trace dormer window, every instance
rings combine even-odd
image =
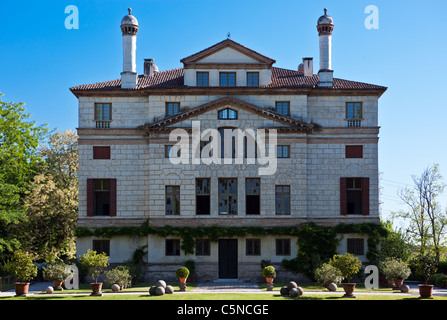
[[[220,82],[220,86],[228,87],[232,86],[236,86],[236,73],[234,72],[220,72],[219,77]]]
[[[259,72],[247,72],[247,86],[252,87],[258,87],[259,85]]]
[[[196,80],[197,86],[209,86],[209,72],[197,72],[196,75]]]
[[[237,118],[237,111],[233,110],[229,108],[225,108],[227,109],[220,110],[218,113],[218,119],[221,120],[236,120]]]

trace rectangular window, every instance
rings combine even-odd
[[[290,146],[288,145],[281,145],[277,146],[277,158],[290,158]]]
[[[361,127],[361,123],[363,116],[362,103],[360,102],[349,102],[347,103],[346,104],[346,113],[347,127]]]
[[[210,240],[208,239],[197,239],[196,242],[196,248],[195,252],[196,256],[210,256]]]
[[[261,243],[260,239],[246,239],[246,255],[249,256],[260,256],[261,254]]]
[[[219,77],[220,82],[220,86],[236,86],[236,73],[234,72],[220,72]]]
[[[278,185],[276,186],[275,187],[275,209],[276,215],[290,215],[290,186],[284,185]]]
[[[210,215],[210,179],[208,178],[199,178],[201,179],[196,179],[196,214],[199,215]]]
[[[361,202],[362,194],[362,183],[361,178],[348,178],[347,181],[347,214],[361,214],[362,210],[362,200]]]
[[[180,157],[181,153],[181,149],[176,146],[169,145],[165,145],[165,158],[170,158],[170,153],[172,149],[173,151],[173,156],[176,157]]]
[[[165,242],[165,255],[168,256],[180,256],[180,240],[178,239],[166,239]]]
[[[179,113],[180,111],[180,103],[178,102],[167,102],[166,105],[166,114],[167,116],[171,116]]]
[[[247,86],[254,87],[255,87],[259,86],[259,72],[247,72]]]
[[[362,145],[358,145],[352,146],[347,145],[346,147],[345,145],[345,157],[348,158],[363,158],[363,147]]]
[[[110,216],[110,179],[94,179],[94,201],[95,211],[94,216]]]
[[[99,254],[104,253],[108,256],[110,256],[110,240],[93,240],[92,245],[92,250],[97,252]]]
[[[111,159],[111,147],[109,146],[93,146],[93,159]]]
[[[110,128],[110,124],[112,119],[112,105],[109,103],[95,103],[94,119],[96,122],[96,128]]]
[[[246,214],[249,215],[259,215],[260,213],[260,179],[258,178],[247,178],[246,181]]]
[[[180,186],[166,186],[166,215],[180,215]]]
[[[290,239],[276,239],[276,255],[279,256],[286,256],[290,255]]]
[[[222,178],[218,180],[219,208],[219,214],[224,215],[237,215],[237,179],[233,178]]]
[[[364,239],[360,238],[348,238],[347,241],[347,252],[352,254],[355,255],[364,255]]]
[[[275,108],[277,113],[288,116],[289,114],[290,116],[290,102],[286,101],[277,101],[275,104]]]
[[[209,72],[197,72],[196,74],[197,86],[209,86]]]

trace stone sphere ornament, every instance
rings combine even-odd
[[[163,280],[158,280],[156,284],[154,285],[157,287],[162,287],[164,290],[166,287],[166,282]]]
[[[120,290],[120,286],[117,284],[113,284],[111,287],[112,291],[114,292],[118,292]]]
[[[300,287],[299,286],[296,288],[298,292],[298,297],[302,296],[304,294],[304,290]]]
[[[299,292],[297,288],[291,288],[293,289],[289,290],[289,296],[292,297],[297,297],[299,296]]]
[[[163,287],[159,286],[160,287],[156,287],[155,291],[155,295],[160,296],[165,294],[165,289]]]
[[[288,289],[290,290],[294,288],[297,288],[298,286],[296,282],[292,281],[290,281],[287,286]]]
[[[54,290],[54,289],[52,286],[48,286],[45,291],[46,291],[47,294],[53,294]]]
[[[288,296],[289,294],[289,290],[287,286],[285,286],[280,289],[280,294],[283,296]]]
[[[409,293],[410,289],[411,288],[407,285],[402,285],[400,288],[401,292],[404,293]]]
[[[174,293],[174,289],[171,285],[167,285],[165,289],[165,293],[168,294],[172,294]]]
[[[156,295],[155,291],[157,287],[155,286],[151,286],[149,290],[149,293],[151,296]]]
[[[334,292],[337,291],[338,288],[336,284],[334,283],[330,283],[327,287],[328,291]]]

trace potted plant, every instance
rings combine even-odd
[[[85,254],[79,259],[80,263],[85,269],[88,275],[92,277],[95,282],[90,284],[92,291],[92,295],[102,295],[101,291],[102,287],[102,282],[98,282],[98,278],[104,268],[108,267],[108,262],[109,258],[104,252],[99,254],[95,251],[89,249],[86,254]]]
[[[62,285],[65,280],[71,273],[66,270],[67,266],[65,263],[61,262],[57,262],[55,263],[47,266],[43,268],[42,275],[44,279],[48,281],[52,281],[54,286],[54,290],[63,290]]]
[[[354,298],[353,293],[355,289],[355,283],[350,282],[353,276],[359,272],[362,264],[360,260],[351,253],[347,253],[343,255],[338,254],[332,257],[329,263],[334,267],[340,270],[343,278],[347,279],[348,283],[342,283],[345,293],[344,297],[349,297]]]
[[[115,284],[119,285],[119,290],[122,290],[131,284],[132,277],[128,268],[125,266],[120,265],[110,270],[104,272],[105,276],[105,284],[111,287]]]
[[[272,283],[274,279],[276,276],[276,272],[274,267],[270,265],[271,266],[267,266],[262,269],[262,277],[264,277],[265,278],[267,283]]]
[[[270,266],[271,264],[271,260],[261,260],[261,273],[263,268],[264,269],[266,266]],[[261,280],[262,282],[266,282],[266,281],[265,277],[261,276]]]
[[[383,261],[379,263],[379,267],[382,272],[388,281],[393,281],[396,287],[399,288],[403,285],[403,281],[409,277],[411,273],[411,269],[409,268],[408,264],[400,259],[396,258],[388,258]]]
[[[184,267],[179,267],[176,272],[177,279],[178,277],[180,282],[181,283],[186,283],[186,281],[190,273],[189,269],[183,266]]]
[[[25,252],[21,250],[16,250],[11,259],[5,263],[4,267],[5,271],[16,279],[15,286],[16,296],[25,296],[28,294],[29,286],[29,281],[36,277],[38,268],[33,262],[30,256]]]
[[[424,284],[419,284],[418,286],[421,299],[422,298],[431,298],[433,291],[434,286],[428,283],[429,277],[437,271],[436,260],[433,255],[429,253],[425,254],[420,253],[422,254],[417,255],[415,259],[415,265],[417,272],[423,276],[424,280]]]
[[[315,274],[314,274],[316,281],[325,287],[329,290],[330,290],[329,285],[332,283],[339,285],[343,279],[343,276],[340,270],[337,268],[328,263],[324,263],[323,265],[315,270]]]

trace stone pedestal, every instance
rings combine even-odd
[[[179,288],[180,286],[180,291],[186,291],[187,286],[186,283],[180,283]]]
[[[273,291],[273,285],[274,287],[273,283],[267,283],[267,291]]]

